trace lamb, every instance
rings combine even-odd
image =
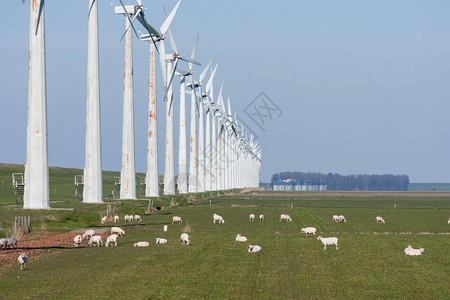
[[[12,237],[11,238],[7,238],[7,245],[6,245],[8,248],[14,246],[15,246],[17,250],[18,248],[18,242],[16,238]]]
[[[237,234],[235,241],[240,242],[246,242],[247,240],[248,239],[244,236],[241,236],[241,234]]]
[[[424,253],[424,248],[415,249],[410,246],[408,246],[408,247],[404,249],[404,251],[406,255],[415,256],[422,255],[423,251]]]
[[[7,240],[6,238],[2,238],[1,240],[0,238],[0,249],[6,249],[7,245]]]
[[[168,239],[160,238],[156,238],[156,244],[167,244],[168,241],[166,240]]]
[[[334,223],[335,222],[340,222],[340,217],[337,215],[333,215],[332,219]]]
[[[346,220],[344,216],[342,215],[340,215],[339,218],[339,222],[347,223],[346,222]]]
[[[101,224],[105,224],[107,221],[107,216],[105,216],[101,218]]]
[[[266,221],[265,220],[265,216],[262,214],[260,215],[259,216],[259,220],[262,222]]]
[[[137,222],[142,222],[142,219],[140,215],[135,215],[134,217],[134,221]]]
[[[286,214],[281,214],[279,222],[280,220],[280,222],[283,221],[291,222],[292,220],[290,216]]]
[[[182,223],[182,221],[181,217],[177,216],[173,216],[172,220],[172,224],[177,224],[175,223],[180,224]]]
[[[94,244],[94,248],[96,244],[98,248],[99,246],[100,248],[100,243],[103,247],[103,242],[101,236],[99,235],[94,235],[96,236],[92,236],[89,240],[88,242],[88,246],[89,248],[91,244]]]
[[[113,223],[118,223],[120,219],[118,215],[115,215],[113,221],[115,222]]]
[[[189,235],[186,233],[182,233],[180,237],[181,239],[182,244],[186,245],[190,245]]]
[[[225,222],[222,216],[218,215],[214,213],[213,218],[213,223],[215,224],[217,220],[219,224],[223,223],[221,224],[225,223]]]
[[[20,265],[20,269],[23,270],[23,267],[24,269],[28,261],[28,258],[26,254],[25,253],[21,253],[18,258],[18,261]]]
[[[377,216],[376,218],[376,222],[379,223],[383,223],[384,225],[385,221],[381,216]]]
[[[324,238],[320,236],[316,239],[321,240],[324,246],[324,250],[326,250],[327,245],[334,245],[336,246],[336,250],[338,250],[338,238],[334,237]]]
[[[301,228],[301,232],[305,233],[307,237],[310,233],[311,234],[317,235],[316,234],[317,229],[314,227],[308,227],[304,228]]]
[[[78,235],[74,237],[74,246],[77,247],[82,244],[83,239],[81,235]]]
[[[149,247],[149,242],[143,241],[135,243],[134,242],[134,247]]]
[[[117,241],[118,235],[114,234],[112,234],[107,238],[105,246],[108,247],[110,243],[111,245],[112,246],[117,246]]]
[[[262,249],[261,248],[259,245],[249,245],[248,252],[250,253],[254,253],[261,252]]]
[[[119,236],[123,236],[125,233],[125,231],[119,227],[112,227],[111,230],[111,234],[117,234]]]
[[[95,233],[95,231],[91,229],[90,230],[86,230],[84,234],[82,236],[83,239],[90,239]]]
[[[250,214],[249,217],[249,221],[252,222],[254,221],[255,217],[255,215],[254,214]]]

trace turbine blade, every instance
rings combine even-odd
[[[204,69],[200,75],[199,80],[200,84],[202,83],[204,78],[208,71],[212,63],[213,59],[210,60],[210,61]]]
[[[175,75],[175,73],[178,63],[179,60],[177,58],[174,63],[173,69],[172,72],[171,77],[168,82],[167,85],[168,89],[171,86],[173,79]]]
[[[89,9],[88,16],[89,18],[92,9],[96,1],[97,0],[93,0],[91,4]],[[24,3],[24,0],[23,1]]]
[[[130,16],[127,11],[122,1],[123,0],[119,0],[126,16],[130,23],[130,27],[131,26],[133,30],[136,35],[136,36],[139,40],[139,37],[133,25],[133,21],[131,20]],[[127,29],[122,37],[122,40],[125,34],[129,29],[128,27]]]
[[[179,60],[180,59],[184,61],[198,65],[201,65],[201,63],[193,59],[184,57],[185,56],[179,56]],[[169,29],[169,33],[170,35],[170,31]],[[176,51],[177,53],[178,55],[178,51]]]
[[[163,81],[163,85],[165,93],[164,94],[164,99],[168,98],[167,97],[167,81],[166,68],[165,53],[165,49],[164,40],[161,40],[160,43],[160,54],[159,52],[160,63]]]
[[[180,0],[175,6],[167,17],[166,19],[160,28],[160,31],[162,35],[164,35],[169,27],[176,14],[178,9],[181,4],[182,1]]]
[[[39,4],[39,10],[37,22],[36,27],[36,28],[35,34],[36,36],[39,28],[41,18],[43,11],[44,5],[44,3],[45,5],[44,0],[41,0]]]
[[[196,41],[194,45],[193,50],[192,50],[190,58],[193,59],[195,58],[196,50],[198,42],[199,36],[198,34],[196,40]],[[193,63],[191,61],[189,64],[189,68],[191,71],[193,67]]]
[[[178,50],[173,36],[171,29],[170,28],[168,29],[169,33],[169,38],[172,50],[177,54],[178,54]]]
[[[218,66],[218,63],[217,63],[208,81],[206,88],[206,91],[208,94],[212,86],[212,84],[215,74],[216,71]]]

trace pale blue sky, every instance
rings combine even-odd
[[[408,174],[412,182],[450,182],[450,135],[449,131],[450,93],[450,1],[346,1],[194,1],[184,0],[172,26],[179,50],[190,53],[196,34],[200,34],[197,60],[205,64],[214,56],[219,65],[215,87],[217,93],[221,81],[225,80],[224,95],[231,98],[233,110],[256,132],[263,147],[262,180],[268,181],[273,173],[281,171],[311,171],[347,174]],[[49,164],[55,166],[84,167],[84,155],[87,25],[88,0],[46,0],[48,124]],[[29,2],[16,1],[4,1],[1,12],[0,77],[0,135],[1,139],[0,162],[23,163],[25,159],[26,126]],[[123,33],[124,17],[114,15],[110,0],[100,1],[100,48],[103,169],[119,171],[121,162],[122,90],[123,71],[123,44],[119,40]],[[148,45],[134,39],[135,87],[136,165],[138,172],[146,172],[146,132]],[[269,121],[263,133],[242,111],[262,90],[283,110],[282,116]],[[177,1],[155,1],[143,0],[150,23],[158,27],[163,20],[162,3],[170,10]],[[159,136],[162,142],[164,104],[159,100]]]

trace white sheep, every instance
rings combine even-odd
[[[408,246],[408,247],[404,249],[404,251],[406,255],[415,256],[422,255],[423,251],[424,253],[424,248],[415,249],[410,246]]]
[[[105,246],[108,247],[111,243],[111,246],[117,246],[117,241],[118,235],[114,234],[112,234],[107,238]]]
[[[218,215],[214,213],[213,216],[213,223],[215,224],[217,220],[219,224],[223,223],[221,224],[225,223],[225,222],[222,216]]]
[[[448,224],[450,224],[450,219],[449,217]]]
[[[317,239],[321,241],[322,242],[324,246],[324,250],[326,250],[327,245],[334,245],[336,246],[336,250],[338,250],[338,238],[334,237],[324,238],[320,236]]]
[[[301,228],[301,232],[305,233],[307,237],[310,233],[311,234],[317,235],[316,234],[317,229],[314,227],[308,227],[304,228]]]
[[[241,236],[241,234],[237,234],[235,241],[240,242],[246,242],[247,240],[248,239],[244,236]]]
[[[379,223],[380,223],[384,224],[385,222],[385,221],[381,216],[377,216],[376,218],[376,222]]]
[[[6,249],[7,245],[7,240],[6,238],[2,238],[1,240],[0,238],[0,249]]]
[[[18,262],[20,265],[20,269],[23,270],[23,267],[24,269],[28,261],[28,258],[26,254],[25,253],[21,253],[18,258]]]
[[[161,238],[156,238],[156,244],[166,244],[168,243],[167,239]]]
[[[112,227],[111,230],[111,234],[117,234],[119,236],[123,236],[125,233],[125,231],[119,227]]]
[[[335,222],[340,222],[340,217],[337,215],[333,215],[332,219],[334,223]]]
[[[186,233],[182,233],[180,237],[182,244],[186,245],[190,245],[189,235]]]
[[[249,217],[249,221],[252,222],[254,221],[255,217],[255,215],[254,214],[250,214]]]
[[[280,220],[280,222],[282,221],[291,222],[292,220],[290,216],[286,214],[281,214],[279,222]]]
[[[347,223],[346,222],[346,220],[344,216],[342,215],[340,215],[339,218],[339,222]]]
[[[15,248],[18,249],[18,242],[16,238],[12,237],[11,238],[7,238],[7,245],[6,243],[7,248],[9,248],[13,246],[17,247]]]
[[[261,252],[262,249],[261,248],[259,245],[249,245],[248,252],[253,253]]]
[[[134,247],[149,247],[150,243],[149,245],[149,242],[143,241],[135,243],[134,242]]]
[[[105,216],[101,218],[101,224],[105,224],[107,221],[107,216]]]
[[[140,215],[134,215],[134,221],[137,222],[142,222],[142,219]]]
[[[177,216],[173,216],[172,220],[172,224],[177,224],[175,223],[180,224],[182,223],[182,221],[181,217]]]
[[[95,233],[95,231],[91,229],[87,230],[86,230],[84,234],[82,236],[83,239],[90,239]]]
[[[74,246],[76,247],[80,246],[83,240],[82,236],[80,235],[76,235],[74,238]]]
[[[99,235],[94,235],[96,236],[92,236],[89,240],[88,242],[88,246],[89,248],[91,244],[94,244],[94,248],[96,244],[99,248],[101,244],[103,247],[103,242],[101,236]]]
[[[118,223],[120,219],[121,218],[117,215],[115,215],[113,221],[115,222],[113,223]]]
[[[124,220],[125,224],[127,222],[133,222],[133,218],[134,219],[133,215],[126,215],[124,216]]]
[[[259,215],[259,220],[262,222],[266,221],[265,220],[265,216],[262,214]]]

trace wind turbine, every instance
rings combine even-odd
[[[98,0],[89,0],[88,27],[88,46],[87,69],[87,89],[86,112],[85,162],[84,175],[83,203],[99,203],[103,202],[102,187],[101,146],[100,131],[100,104],[99,81],[99,56],[98,33]]]
[[[115,13],[118,14],[125,15],[125,31],[124,36],[125,40],[124,61],[124,84],[123,93],[124,97],[123,110],[122,152],[121,178],[120,197],[122,199],[136,199],[135,165],[134,134],[133,79],[133,66],[132,33],[129,29],[131,26],[134,32],[135,30],[130,16],[135,16],[142,10],[141,6],[128,5],[124,7],[122,0],[120,0],[121,6],[115,6]]]
[[[181,4],[181,0],[175,5],[175,6],[160,28],[159,32],[146,22],[145,18],[138,19],[143,23],[144,20],[147,25],[143,26],[147,29],[148,34],[141,35],[141,40],[150,42],[150,55],[149,78],[149,98],[148,125],[147,160],[146,187],[146,197],[159,197],[158,159],[157,138],[157,112],[156,89],[156,68],[155,64],[156,58],[156,42],[162,41],[166,32],[168,29],[178,9]],[[163,81],[165,81],[166,77],[163,77]]]
[[[171,44],[173,52],[175,53],[166,55],[165,52],[164,40],[161,41],[160,46],[160,58],[161,68],[163,75],[164,81],[166,105],[166,121],[165,162],[164,185],[164,195],[175,195],[175,174],[174,155],[173,118],[173,100],[172,83],[179,60],[181,60],[199,65],[200,63],[192,59],[182,56],[177,50],[176,45],[171,40]],[[167,62],[167,76],[166,73],[166,60]]]
[[[44,1],[30,0],[29,51],[28,82],[28,99],[27,132],[26,161],[25,168],[24,209],[44,209],[50,207],[49,198],[48,152],[47,145],[47,116],[46,105],[47,107],[46,80],[45,43],[45,24]]]

